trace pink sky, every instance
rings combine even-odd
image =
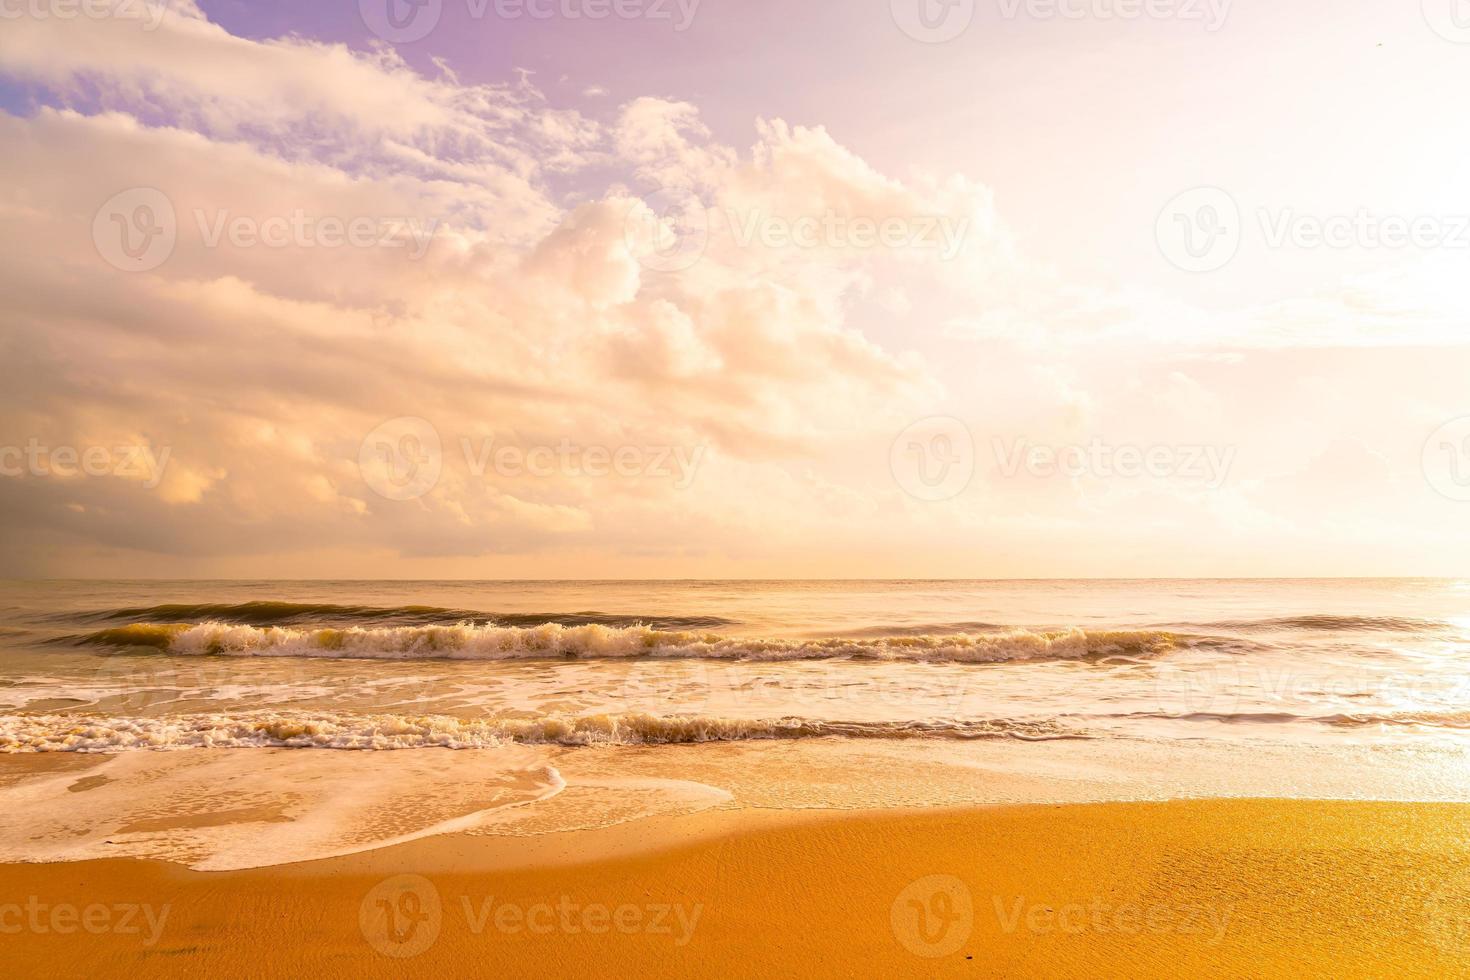
[[[544,19],[440,0],[420,38],[383,41],[377,1],[307,8],[295,3],[131,5],[122,16],[63,18],[37,0],[0,29],[4,329],[0,392],[0,575],[402,577],[1158,576],[1463,574],[1470,510],[1470,397],[1465,263],[1470,262],[1466,140],[1450,106],[1470,80],[1470,33],[1437,4],[1161,0],[1138,18],[1127,0],[940,4],[928,29],[904,0],[806,3],[623,0],[629,17],[590,18],[598,0],[558,0]]]

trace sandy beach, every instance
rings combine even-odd
[[[523,839],[441,836],[347,857],[247,871],[201,874],[159,861],[115,860],[0,867],[0,941],[13,974],[79,977],[309,974],[320,977],[399,976],[406,968],[443,975],[682,976],[1149,976],[1208,975],[1470,976],[1470,808],[1463,805],[1239,800],[867,812],[842,816],[743,810],[664,818],[612,828]]]

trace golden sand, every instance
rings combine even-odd
[[[351,857],[254,871],[203,873],[137,860],[0,866],[0,952],[11,976],[311,976],[317,978],[423,975],[572,976],[1242,976],[1470,976],[1470,805],[1245,800],[1017,807],[811,817],[742,811],[643,822],[613,829],[516,840],[445,836]]]

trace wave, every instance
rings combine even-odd
[[[918,624],[878,626],[865,627],[844,631],[833,635],[843,637],[865,637],[910,636],[980,632],[1003,631],[1015,628],[1000,624],[977,621],[960,621],[958,622],[941,622]]]
[[[1383,725],[1411,727],[1429,727],[1461,730],[1470,728],[1470,712],[1464,711],[1439,712],[1431,711],[1412,711],[1406,712],[1341,714],[1326,717],[1319,720],[1338,727],[1355,728]]]
[[[1145,720],[1161,720],[1173,722],[1208,722],[1235,725],[1283,725],[1310,724],[1340,728],[1366,728],[1380,726],[1407,727],[1426,729],[1470,730],[1470,711],[1428,711],[1339,713],[1325,715],[1296,713],[1288,711],[1198,711],[1194,712],[1137,711],[1109,714],[1077,714],[1064,716],[1095,722],[1100,719]]]
[[[1174,648],[1176,635],[1159,631],[1089,631],[1078,628],[1048,632],[1013,630],[999,633],[811,639],[745,638],[688,631],[666,631],[647,626],[622,626],[545,624],[529,627],[465,623],[449,626],[317,628],[263,627],[209,622],[197,624],[134,624],[102,630],[81,639],[83,643],[125,647],[148,647],[179,655],[261,656],[393,660],[428,659],[484,660],[685,658],[690,659],[776,661],[844,658],[889,661],[989,663],[1155,655]]]
[[[706,629],[731,625],[731,620],[710,616],[635,616],[585,612],[566,614],[487,613],[476,611],[424,605],[378,606],[257,600],[240,603],[174,603],[101,610],[86,614],[82,618],[95,622],[126,620],[144,623],[171,624],[186,621],[203,621],[262,626],[333,622],[404,626],[442,624],[448,622],[479,622],[510,626],[533,626],[551,624],[567,626],[598,625],[613,627],[647,625],[662,629]]]
[[[1184,712],[1152,711],[1129,712],[1108,714],[1096,716],[1113,719],[1140,720],[1150,719],[1174,721],[1213,722],[1228,724],[1285,724],[1304,721],[1318,721],[1322,719],[1285,712],[1216,712],[1206,711]]]
[[[847,722],[792,718],[747,720],[698,715],[611,714],[529,719],[460,719],[444,716],[309,714],[293,712],[251,712],[142,718],[65,715],[9,715],[0,717],[0,753],[77,752],[112,752],[143,749],[170,750],[197,748],[317,748],[355,750],[391,750],[424,748],[483,749],[512,744],[543,744],[567,746],[686,744],[729,741],[828,738],[867,739],[1016,739],[1034,741],[1089,738],[1087,733],[1051,722],[992,719],[945,722]]]
[[[174,622],[186,620],[212,620],[231,623],[260,625],[283,624],[311,618],[328,618],[346,620],[378,620],[399,617],[433,617],[432,621],[475,618],[479,613],[433,606],[406,605],[400,606],[378,606],[258,600],[239,603],[170,603],[139,607],[127,607],[96,611],[85,617],[94,620],[131,620],[147,622]]]
[[[1406,632],[1410,633],[1439,632],[1456,629],[1455,624],[1439,620],[1409,617],[1335,615],[1316,614],[1251,620],[1230,620],[1191,625],[1198,628],[1231,630],[1244,632],[1265,631],[1376,632]]]

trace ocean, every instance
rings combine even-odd
[[[1470,590],[1456,580],[1163,581],[495,582],[9,582],[0,595],[0,861],[65,861],[131,855],[209,870],[255,867],[350,854],[447,832],[520,838],[639,822],[657,840],[661,819],[713,809],[823,810],[1230,797],[1470,801]]]
[[[510,743],[647,745],[754,739],[1198,739],[1381,744],[1462,738],[1470,726],[1470,585],[1452,580],[1151,581],[521,582],[8,582],[0,590],[0,751],[119,751],[199,747],[484,748]]]

